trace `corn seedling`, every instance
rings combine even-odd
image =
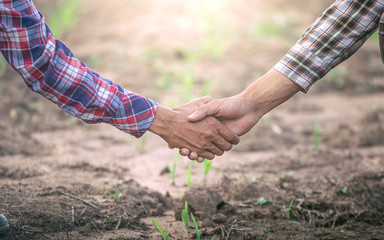
[[[104,187],[104,191],[111,197],[113,198],[115,202],[119,202],[120,198],[122,194],[122,192],[121,194],[124,185],[124,181],[122,185],[120,188],[121,189],[119,189],[117,184],[114,185],[115,188],[113,189],[115,190],[113,194],[108,188]]]
[[[180,155],[181,154],[177,153],[174,160],[172,170],[171,168],[167,163],[167,168],[171,175],[172,179],[172,185],[175,185],[176,171],[176,169],[177,163],[180,157]]]
[[[292,199],[289,206],[285,211],[285,216],[288,220],[289,218],[290,220],[292,207],[294,200],[295,199]]]
[[[347,185],[346,187],[345,185],[341,191],[342,193],[346,195],[348,192],[348,190]]]
[[[195,227],[196,235],[197,240],[200,240],[201,236],[200,238],[200,231],[197,224],[195,219],[192,213],[191,212],[191,217],[193,221]]]
[[[272,202],[272,201],[263,197],[259,197],[261,198],[258,198],[258,203],[260,206],[268,204],[271,204]]]
[[[160,227],[160,226],[155,219],[152,219],[152,221],[153,223],[160,233],[163,239],[164,240],[168,240],[168,236],[166,227],[164,230]]]
[[[210,171],[210,170],[212,166],[212,161],[210,160],[205,159],[203,164],[204,168],[204,177],[206,177]]]
[[[316,149],[319,150],[320,148],[320,138],[319,129],[319,125],[318,121],[315,121],[313,133],[313,141]]]
[[[192,176],[192,169],[190,165],[188,168],[188,176],[187,174],[188,178],[188,187],[193,187],[192,179],[191,174]]]
[[[185,203],[185,207],[182,212],[181,214],[181,218],[187,229],[188,232],[189,230],[189,219],[188,204],[186,200]]]

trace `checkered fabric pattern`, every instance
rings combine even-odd
[[[83,63],[78,60],[70,50],[59,40],[55,38],[46,23],[43,15],[36,9],[31,0],[0,0],[0,49],[6,59],[15,70],[20,73],[28,87],[54,102],[66,112],[79,118],[88,123],[97,123],[101,122],[108,123],[123,131],[139,137],[149,128],[157,108],[157,104],[149,99],[126,90],[92,71]]]
[[[318,18],[307,30],[302,37],[274,67],[278,71],[301,86],[306,92],[310,88],[312,84],[321,78],[332,69],[345,60],[358,50],[363,44],[378,28],[380,16],[384,9],[384,0],[338,0],[322,14]]]

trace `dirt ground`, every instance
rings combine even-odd
[[[0,239],[98,239],[103,240],[162,239],[152,223],[152,218],[168,231],[170,239],[196,239],[193,225],[188,232],[179,218],[185,201],[189,202],[189,209],[195,216],[204,239],[311,239],[384,239],[384,71],[380,58],[377,39],[373,37],[352,57],[320,81],[306,94],[300,93],[265,116],[251,132],[241,138],[241,143],[230,152],[213,160],[211,170],[205,177],[203,166],[183,158],[178,159],[174,184],[166,165],[172,166],[177,150],[169,150],[161,138],[149,133],[139,140],[106,125],[88,125],[66,114],[53,104],[27,89],[22,80],[11,68],[5,67],[0,82],[0,212],[9,219],[11,229],[6,234],[0,235]],[[63,35],[62,39],[78,57],[99,73],[130,90],[145,95],[165,105],[174,105],[208,93],[215,98],[230,96],[239,92],[273,66],[309,25],[332,1],[319,1],[295,0],[287,2],[282,0],[198,1],[151,0],[147,1],[92,0],[83,2],[77,12],[78,20],[72,29]],[[38,7],[43,12],[54,7],[54,1],[35,0]],[[122,195],[117,202],[106,192],[106,188],[113,192],[116,185]],[[187,173],[188,166],[192,169],[193,188],[188,188]],[[317,131],[319,136],[319,146],[313,142]],[[266,204],[260,204],[261,198],[269,200]]]

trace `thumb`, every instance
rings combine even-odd
[[[217,101],[212,101],[214,102],[210,102],[202,106],[201,106],[194,112],[188,116],[188,120],[194,122],[199,121],[205,118],[205,117],[212,116],[216,114],[218,109]]]

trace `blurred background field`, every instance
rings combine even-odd
[[[161,239],[151,221],[153,217],[171,233],[171,239],[195,239],[194,235],[181,229],[177,210],[198,186],[201,193],[188,201],[208,203],[206,191],[213,191],[222,197],[221,207],[201,210],[198,203],[191,207],[203,232],[203,238],[230,239],[382,239],[383,213],[384,109],[384,70],[380,58],[377,35],[375,33],[357,53],[313,86],[307,94],[299,94],[264,117],[252,131],[241,138],[241,143],[230,152],[214,160],[208,174],[206,165],[195,164],[184,158],[178,158],[175,150],[170,150],[160,138],[149,133],[138,140],[106,125],[88,125],[64,113],[51,103],[27,89],[21,78],[1,59],[0,67],[0,212],[8,216],[12,227],[9,239]],[[131,91],[139,93],[170,107],[180,105],[194,98],[209,95],[215,98],[227,97],[238,93],[272,67],[299,38],[320,13],[334,1],[278,0],[188,0],[184,1],[170,0],[80,0],[35,0],[36,7],[45,15],[48,24],[56,37],[60,39],[84,62],[94,71]],[[115,191],[115,185],[122,194],[121,200],[113,199],[105,190]],[[94,203],[101,208],[96,209],[68,196],[72,195]],[[262,205],[257,202],[260,197],[270,200],[271,204]],[[292,201],[292,214],[288,220],[285,214]],[[194,188],[187,187],[192,180]],[[207,216],[202,211],[214,213]]]

